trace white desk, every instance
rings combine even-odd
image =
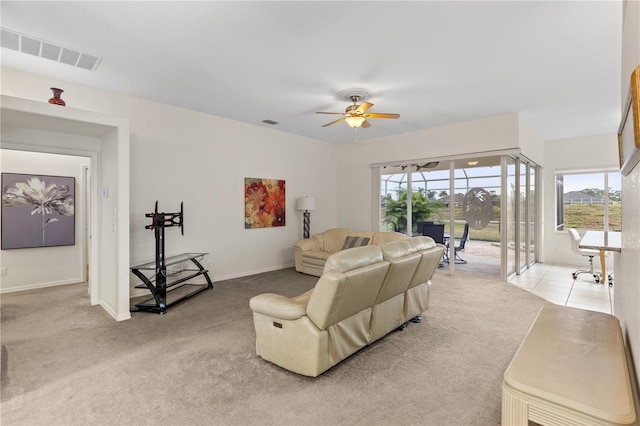
[[[579,244],[579,248],[587,249],[598,250],[600,254],[601,269],[603,277],[601,282],[604,284],[604,277],[606,274],[605,251],[621,252],[621,233],[612,231],[587,231]],[[612,277],[611,274],[609,274],[609,280],[611,284]]]

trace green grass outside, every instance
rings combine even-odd
[[[604,225],[604,210],[602,205],[580,204],[564,205],[565,228],[596,229],[603,229]],[[621,203],[609,205],[609,224],[610,230],[617,231],[621,231]]]
[[[477,230],[472,228],[469,231],[469,239],[473,240],[499,242],[500,240],[500,206],[493,206],[493,212],[491,221],[485,228]],[[457,207],[454,209],[455,227],[455,238],[461,238],[463,234],[465,221],[462,207]],[[442,209],[438,212],[440,220],[436,220],[435,223],[444,223],[448,214],[448,209]],[[449,233],[448,224],[445,224],[445,232]]]
[[[474,240],[485,241],[500,242],[499,222],[492,221],[487,227],[477,230],[470,227],[469,234],[469,239]],[[461,238],[463,234],[464,230],[464,222],[456,221],[454,227],[455,231],[454,232],[455,238]],[[449,234],[449,230],[448,223],[445,223],[445,233]]]
[[[602,205],[580,204],[564,205],[565,228],[596,229],[603,229],[604,225],[604,211]],[[500,208],[494,205],[492,219],[488,226],[482,229],[470,229],[469,234],[469,238],[473,240],[499,242],[501,229],[500,220]],[[611,230],[616,231],[621,231],[621,203],[609,205],[609,225]],[[455,238],[461,238],[464,230],[464,220],[462,208],[457,207],[455,210]],[[436,216],[435,223],[445,223],[445,233],[449,233],[448,224],[444,222],[448,216],[448,209],[442,209]]]

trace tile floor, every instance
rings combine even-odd
[[[574,280],[571,274],[579,267],[570,265],[550,264],[542,264],[538,263],[522,274],[508,281],[551,302],[556,304],[613,314],[614,286],[610,287],[606,281],[604,285],[596,283],[590,274],[581,274]]]

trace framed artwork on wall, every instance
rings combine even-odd
[[[640,160],[640,65],[635,68],[631,75],[630,88],[626,103],[624,108],[620,125],[618,131],[618,142],[620,162],[620,173],[627,176]]]
[[[23,174],[2,173],[2,231],[1,246],[2,250],[11,249],[75,245],[75,177],[69,177]]]
[[[285,208],[286,204],[285,195],[286,191],[285,180],[258,178],[245,178],[244,189],[245,211],[245,229],[251,229],[281,226],[285,226],[286,222]]]

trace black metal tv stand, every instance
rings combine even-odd
[[[208,253],[185,253],[165,258],[164,229],[168,227],[179,226],[184,234],[183,221],[183,204],[179,213],[158,213],[157,200],[154,213],[147,214],[144,216],[152,218],[152,224],[144,227],[155,231],[156,247],[156,257],[155,261],[131,267],[132,273],[142,280],[143,284],[134,288],[147,288],[153,296],[136,304],[134,311],[148,311],[161,314],[165,314],[168,308],[205,290],[213,288],[212,282],[208,275],[208,271],[202,266],[201,261]],[[167,272],[167,267],[189,261],[196,267]],[[201,275],[206,279],[206,283],[189,283],[188,281]],[[154,271],[154,277],[148,277],[143,271]],[[175,280],[170,278],[176,276]],[[183,275],[186,271],[187,275]]]

